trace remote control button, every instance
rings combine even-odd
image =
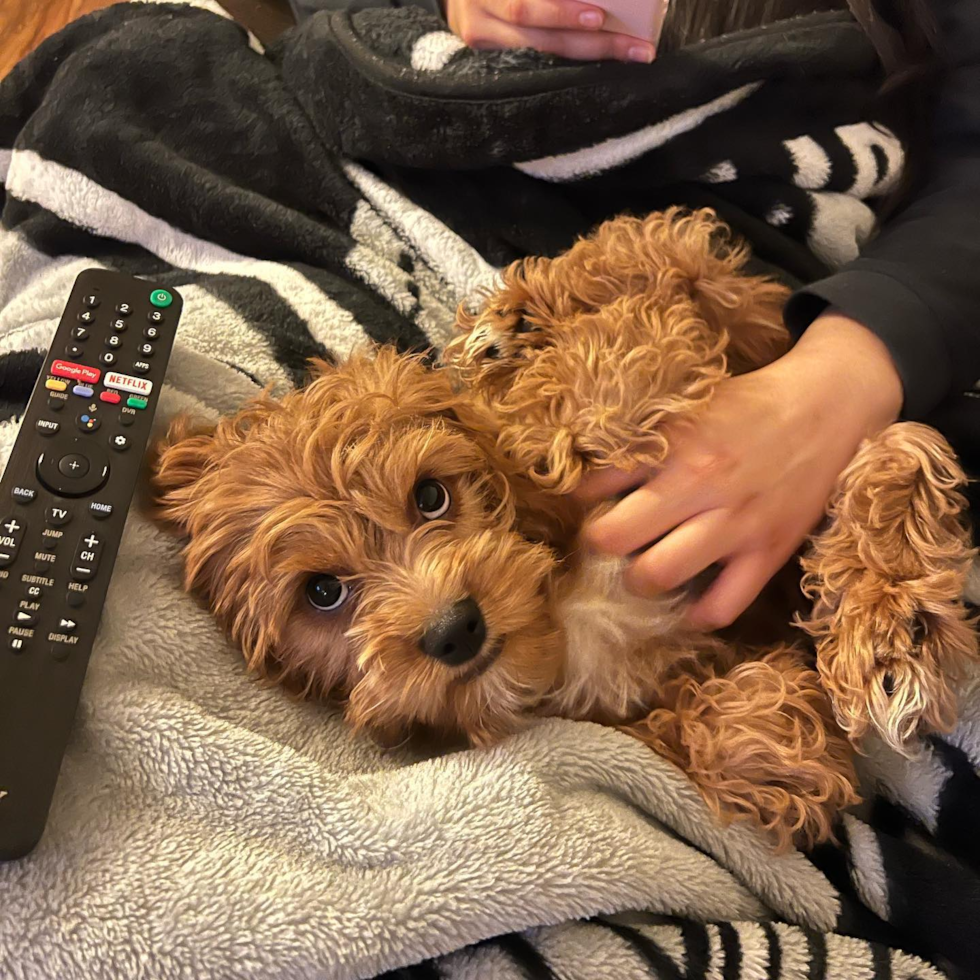
[[[130,396],[127,400],[127,406],[139,410],[145,410],[147,406],[147,399],[136,396]]]
[[[85,398],[90,398],[93,396],[94,392],[92,388],[85,385],[81,385],[75,384],[72,389],[72,394]]]
[[[107,388],[116,389],[145,397],[152,393],[153,383],[145,378],[139,378],[115,372],[106,372],[103,383]]]
[[[43,419],[38,419],[35,427],[37,432],[43,436],[48,437],[55,435],[60,429],[60,424],[51,420]]]
[[[76,340],[84,342],[88,338],[90,331],[85,327],[81,326],[77,326],[71,329],[71,337]]]
[[[50,372],[54,376],[84,383],[93,384],[98,383],[102,375],[102,371],[97,368],[62,360],[55,360],[52,364]],[[53,390],[66,390],[63,388],[54,388]]]
[[[138,360],[133,363],[133,371],[138,374],[146,374],[151,370],[151,366],[148,361]]]
[[[65,601],[68,606],[74,608],[79,608],[85,605],[86,597],[85,593],[80,591],[68,591],[65,597]]]
[[[90,432],[94,432],[100,427],[101,423],[99,418],[86,413],[82,413],[77,417],[76,422],[77,426],[81,431]]]
[[[65,349],[66,354],[71,357],[79,357],[84,353],[83,348],[77,344],[68,344]]]
[[[116,362],[117,356],[113,351],[106,351],[101,354],[99,359],[101,363],[110,366]]]
[[[124,332],[127,328],[127,324],[125,320],[120,318],[118,318],[111,321],[111,328],[118,334]]]
[[[0,521],[0,568],[5,568],[12,564],[15,560],[26,532],[26,523],[12,516]]]
[[[64,407],[66,400],[66,396],[49,395],[47,402],[48,408],[52,411],[56,412],[61,411]]]
[[[147,315],[147,319],[149,323],[159,325],[165,323],[165,317],[163,313],[158,310],[152,310]]]
[[[153,306],[163,308],[169,307],[173,301],[173,296],[167,289],[158,289],[151,292],[150,297],[150,302]]]
[[[84,325],[91,325],[95,320],[95,314],[88,310],[78,314],[77,318],[78,322]]]
[[[151,343],[143,343],[138,346],[138,351],[144,358],[151,358],[156,350]]]
[[[57,547],[64,535],[64,531],[50,527],[46,527],[42,532],[42,548],[51,551],[57,550]]]
[[[8,643],[9,648],[15,653],[19,653],[24,651],[26,647],[26,641],[21,637],[13,636],[9,638]]]
[[[101,304],[98,296],[94,294],[90,294],[85,296],[84,296],[82,301],[85,306],[90,309],[95,309]]]
[[[108,454],[87,436],[81,436],[65,439],[54,449],[43,452],[37,457],[36,472],[42,484],[54,493],[64,497],[83,497],[94,493],[104,485],[109,476],[110,470]],[[81,476],[82,460],[86,460],[89,465],[86,475]],[[77,467],[70,466],[73,460],[80,463]],[[63,463],[67,474],[58,467]]]
[[[146,327],[143,332],[143,335],[149,340],[155,340],[159,338],[160,334],[159,328],[151,325]]]
[[[117,434],[110,438],[110,446],[115,450],[122,453],[130,448],[130,440],[125,434]]]
[[[65,381],[53,378],[48,378],[45,383],[45,388],[48,390],[62,392],[66,391],[68,387],[67,383]]]
[[[94,577],[98,569],[102,544],[102,539],[92,531],[80,539],[74,560],[72,564],[71,575],[77,581],[87,581]]]
[[[116,392],[107,390],[103,390],[100,394],[100,401],[111,404],[119,404],[121,400],[121,396]]]
[[[110,334],[105,339],[105,345],[110,348],[114,349],[120,347],[122,344],[122,338],[116,334]]]
[[[57,556],[51,553],[36,553],[34,565],[35,571],[42,574],[50,573]]]
[[[115,308],[116,313],[123,317],[128,317],[132,312],[132,308],[131,304],[124,302],[120,302]]]
[[[80,479],[84,477],[88,474],[90,467],[89,459],[79,453],[72,453],[62,457],[58,464],[58,470],[62,475],[71,479]]]
[[[50,649],[50,653],[53,659],[58,662],[63,662],[67,661],[73,649],[71,645],[64,643],[60,643],[54,642]]]
[[[66,525],[70,522],[72,516],[69,509],[61,506],[51,505],[45,511],[45,519],[47,524],[53,527],[62,527]]]
[[[14,616],[14,622],[17,626],[26,627],[36,626],[37,618],[33,613],[23,610],[17,610]]]
[[[44,576],[24,573],[21,578],[26,585],[25,592],[25,598],[32,601],[38,601],[44,596],[44,590],[54,585],[54,580]]]
[[[73,633],[77,628],[77,622],[76,620],[66,617],[59,618],[58,629],[68,633]]]
[[[21,486],[13,486],[11,493],[14,502],[23,505],[31,504],[36,498],[38,492],[32,488]]]
[[[89,506],[91,516],[98,520],[103,520],[109,518],[113,512],[113,505],[107,503],[96,501],[92,501]]]
[[[119,420],[120,425],[127,427],[131,426],[134,424],[136,417],[135,412],[129,411],[127,409],[123,409],[120,415]]]

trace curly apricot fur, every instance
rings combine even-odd
[[[668,449],[662,425],[705,406],[719,380],[778,358],[788,343],[779,315],[787,291],[770,281],[742,275],[748,253],[710,212],[672,212],[614,220],[555,260],[530,259],[511,267],[481,313],[460,315],[461,334],[446,351],[447,368],[433,368],[388,349],[356,354],[338,368],[318,361],[310,386],[276,401],[267,394],[216,425],[200,428],[178,418],[158,450],[153,480],[160,519],[186,534],[185,575],[242,647],[250,668],[303,694],[338,698],[351,724],[390,741],[420,726],[488,744],[518,730],[536,716],[556,714],[616,726],[683,767],[721,818],[747,820],[767,830],[779,847],[830,838],[837,811],[856,800],[851,739],[874,727],[900,748],[917,729],[948,727],[954,715],[953,679],[977,656],[976,639],[959,598],[971,553],[960,517],[962,475],[942,437],[923,426],[895,426],[867,444],[841,478],[826,531],[816,537],[804,568],[815,613],[803,625],[818,641],[817,670],[795,646],[745,649],[684,627],[685,590],[644,601],[625,592],[620,563],[583,554],[575,537],[584,516],[566,496],[589,468],[659,462]],[[488,637],[472,664],[452,666],[426,656],[419,644],[427,626],[464,597],[479,603]],[[305,583],[316,573],[334,573],[350,586],[352,598],[336,613],[317,612],[304,597]],[[412,490],[422,479],[439,479],[451,493],[451,509],[433,522],[421,519]]]

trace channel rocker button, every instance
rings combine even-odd
[[[123,391],[145,397],[151,393],[154,384],[146,379],[111,371],[106,373],[103,382],[106,387]]]
[[[102,373],[100,369],[64,360],[54,360],[49,373],[58,377],[67,378],[77,381],[81,381],[93,384],[98,382]]]

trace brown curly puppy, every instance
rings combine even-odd
[[[621,727],[685,769],[723,819],[746,818],[770,830],[779,847],[828,838],[836,811],[856,800],[850,744],[839,728],[819,675],[798,648],[744,649],[684,627],[685,590],[648,600],[628,595],[621,586],[621,563],[583,554],[575,546],[583,515],[560,491],[572,488],[586,468],[661,458],[656,426],[705,403],[718,379],[777,356],[787,345],[778,317],[783,291],[769,282],[739,276],[745,253],[726,244],[713,217],[672,212],[640,221],[619,218],[555,261],[535,260],[507,271],[503,288],[448,353],[454,369],[434,369],[387,349],[355,356],[338,368],[319,362],[310,386],[279,401],[264,397],[218,425],[195,431],[185,419],[174,423],[156,463],[154,481],[161,517],[187,534],[187,585],[201,590],[243,649],[251,667],[302,692],[340,698],[350,722],[390,741],[420,726],[487,744],[519,729],[536,716],[557,715]],[[940,619],[963,624],[955,587],[966,548],[951,515],[948,594],[934,606]],[[820,616],[845,608],[829,568],[818,560],[809,581],[822,589]],[[930,661],[947,666],[948,650],[937,644]],[[953,486],[937,491],[954,510],[958,505]],[[839,649],[823,659],[852,659],[858,652]],[[874,722],[869,705],[848,702]],[[932,477],[908,471],[913,483]],[[907,676],[895,671],[896,692]]]

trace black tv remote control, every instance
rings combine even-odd
[[[41,837],[77,707],[80,692],[167,365],[182,304],[179,294],[136,277],[94,268],[79,274],[30,400],[0,484],[0,860],[12,860],[30,852]]]

